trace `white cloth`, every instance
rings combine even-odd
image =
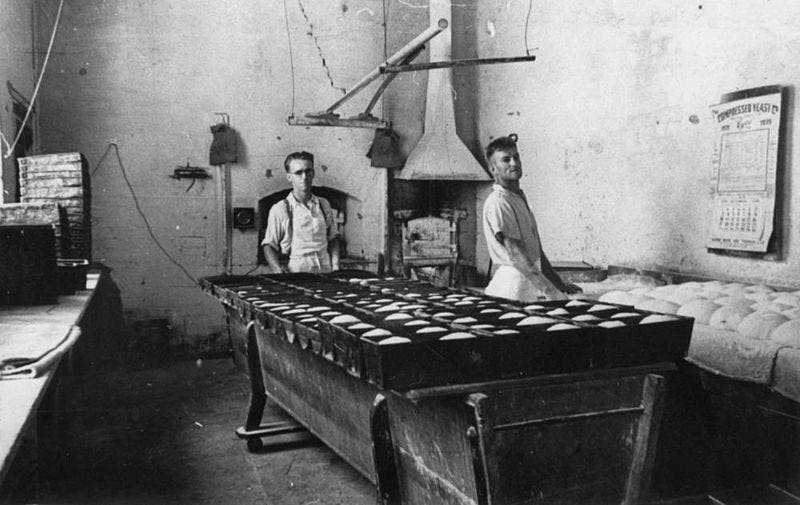
[[[519,301],[528,302],[545,299],[551,300],[568,298],[541,273],[541,246],[539,234],[534,217],[523,194],[518,194],[494,183],[493,191],[488,197],[483,207],[483,226],[489,254],[493,264],[499,267],[486,289],[486,294]],[[498,239],[498,234],[521,242],[524,253],[540,272],[534,279],[527,278],[513,266],[508,250]]]
[[[332,267],[330,257],[327,250],[317,252],[299,256],[291,256],[289,260],[288,267],[289,271],[293,273],[303,272],[312,273],[328,273],[332,271]]]
[[[528,303],[544,300],[551,300],[566,299],[567,297],[554,286],[543,274],[539,273],[535,279],[529,279],[512,266],[500,265],[485,290],[485,294],[492,296]]]
[[[299,202],[291,192],[286,199],[291,210],[287,210],[287,204],[282,201],[272,206],[269,213],[267,226],[262,245],[268,245],[277,251],[290,255],[289,268],[290,272],[331,272],[331,261],[327,249],[329,240],[335,238],[338,234],[330,205],[324,198],[313,195],[306,204]]]

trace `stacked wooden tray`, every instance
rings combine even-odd
[[[278,275],[206,278],[201,281],[202,287],[231,307],[235,307],[242,318],[257,321],[260,329],[272,338],[282,338],[342,367],[349,373],[386,389],[407,389],[419,387],[506,379],[680,360],[687,352],[693,323],[691,318],[640,311],[628,306],[594,302],[587,300],[551,301],[527,305],[460,290],[436,287],[422,282],[388,278],[344,277],[340,275],[282,274]]]

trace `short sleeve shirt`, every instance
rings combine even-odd
[[[294,197],[293,193],[289,193],[285,200],[291,208],[291,216],[293,220],[292,231],[292,238],[288,234],[290,214],[284,201],[278,202],[272,206],[269,212],[265,234],[262,245],[267,245],[284,254],[292,253],[294,255],[323,250],[327,247],[328,242],[339,235],[330,204],[324,198],[313,195],[305,205],[301,203]],[[321,233],[315,233],[312,223],[319,219],[325,228]],[[296,245],[300,244],[300,251],[291,251],[293,237]]]
[[[489,254],[493,264],[498,265],[513,266],[508,251],[498,239],[498,233],[505,237],[516,239],[522,242],[527,257],[536,265],[540,265],[541,247],[540,240],[535,220],[524,196],[504,188],[498,184],[494,184],[493,191],[488,197],[483,206],[483,226]]]

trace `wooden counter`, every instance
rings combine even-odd
[[[35,425],[36,414],[41,402],[62,372],[70,372],[73,350],[69,349],[63,354],[55,358],[53,363],[39,376],[31,378],[0,380],[0,484],[4,484],[24,437]],[[60,296],[57,304],[49,305],[0,307],[0,332],[23,328],[28,332],[46,332],[52,336],[54,344],[64,340],[74,325],[82,326],[87,316],[87,311],[94,296],[101,274],[97,272],[90,272],[87,277],[87,288],[72,295]]]

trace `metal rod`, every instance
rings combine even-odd
[[[431,26],[409,42],[403,47],[391,56],[381,65],[376,68],[359,81],[351,90],[320,114],[329,114],[381,75],[380,66],[394,65],[400,62],[407,56],[412,53],[418,48],[447,28],[449,22],[443,18],[438,21],[437,25]]]
[[[379,68],[381,73],[395,73],[415,71],[446,68],[470,66],[487,64],[512,63],[533,61],[537,58],[534,56],[525,56],[521,57],[490,58],[478,59],[466,59],[413,64],[389,65],[383,65]]]
[[[492,430],[499,431],[535,425],[550,424],[560,423],[570,421],[598,417],[603,417],[615,415],[640,413],[644,411],[644,407],[636,407],[615,409],[593,412],[544,418],[497,425],[492,427]]]
[[[385,78],[378,88],[363,114],[369,115],[374,106],[376,105],[378,100],[390,83],[397,77],[398,73],[393,73],[385,77]],[[410,54],[403,59],[401,63],[403,65],[409,64],[424,49],[424,45],[418,47]]]

